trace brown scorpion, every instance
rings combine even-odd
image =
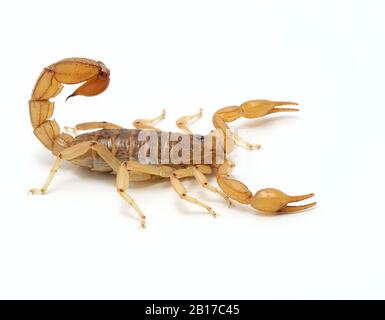
[[[298,104],[291,102],[277,102],[265,100],[250,100],[238,106],[225,107],[215,112],[212,121],[215,129],[205,136],[192,134],[187,124],[201,117],[201,112],[179,118],[176,124],[184,133],[163,132],[154,126],[165,117],[165,112],[153,119],[138,119],[133,122],[135,129],[125,129],[118,125],[107,122],[90,122],[78,124],[73,130],[98,130],[74,136],[61,132],[58,124],[52,117],[54,110],[54,102],[49,101],[61,92],[64,84],[82,84],[67,99],[76,95],[95,96],[107,89],[110,79],[110,71],[103,63],[83,58],[67,58],[44,68],[35,85],[29,103],[30,117],[35,135],[45,147],[52,151],[56,160],[45,183],[41,189],[30,189],[31,194],[45,194],[62,161],[66,160],[92,170],[116,174],[116,189],[119,195],[133,208],[140,218],[141,227],[145,227],[146,218],[142,211],[127,191],[131,181],[145,181],[160,178],[169,179],[172,187],[181,199],[202,207],[215,217],[216,213],[212,208],[188,193],[181,180],[187,177],[193,177],[202,187],[219,195],[231,206],[231,199],[243,204],[249,205],[263,213],[272,214],[293,212],[313,207],[316,203],[293,206],[287,204],[310,198],[315,194],[289,196],[279,190],[272,188],[261,189],[254,194],[241,182],[229,177],[234,164],[226,158],[236,146],[242,146],[248,149],[258,149],[260,145],[252,145],[230,130],[227,124],[241,117],[250,119],[264,116],[272,113],[298,111],[298,109],[278,107]],[[211,174],[214,168],[219,189],[209,183],[206,176]],[[156,154],[149,160],[148,153]],[[187,151],[187,156],[179,156]]]

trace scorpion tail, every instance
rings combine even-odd
[[[49,100],[55,97],[61,92],[64,84],[74,84],[83,83],[76,91],[67,98],[78,95],[89,96],[94,96],[106,90],[109,84],[109,78],[110,72],[103,63],[88,59],[82,58],[68,58],[53,64],[43,70],[38,79],[32,92],[31,98],[29,102],[30,117],[32,125],[34,129],[34,133],[43,145],[57,155],[63,149],[70,145],[73,137],[64,133],[60,133],[60,127],[54,119],[51,120],[54,110],[54,103]]]

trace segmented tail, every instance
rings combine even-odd
[[[54,103],[49,100],[55,97],[61,92],[64,84],[76,84],[84,82],[81,86],[74,91],[67,99],[76,95],[93,96],[101,93],[108,88],[110,72],[103,63],[84,58],[68,58],[55,63],[44,69],[37,80],[29,102],[30,117],[32,125],[34,129],[34,133],[43,145],[55,154],[57,154],[73,140],[72,136],[64,133],[60,133],[60,128],[57,122],[53,119],[51,120],[54,110]]]

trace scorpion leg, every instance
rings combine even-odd
[[[59,153],[57,157],[54,165],[50,172],[49,176],[41,189],[32,188],[30,191],[31,194],[43,194],[45,193],[53,178],[60,166],[62,160],[66,160],[70,161],[79,157],[83,155],[92,149],[116,172],[118,171],[120,165],[120,161],[112,155],[112,153],[104,146],[95,142],[91,141],[87,141],[69,147],[63,150]]]
[[[198,166],[192,168],[194,176],[198,183],[204,188],[214,193],[219,194],[227,203],[229,208],[233,205],[229,197],[221,190],[215,187],[209,183],[206,177],[202,172]]]
[[[180,197],[180,198],[184,200],[200,206],[206,209],[210,215],[212,215],[215,219],[218,215],[212,208],[201,201],[195,198],[188,195],[187,191],[180,180],[180,177],[186,177],[186,169],[178,169],[180,170],[175,170],[171,176],[170,177],[171,185],[176,192]],[[191,176],[194,173],[190,173]]]
[[[194,177],[201,187],[202,187],[212,192],[217,194],[223,198],[227,203],[230,208],[233,205],[229,197],[221,190],[215,187],[209,183],[205,175],[206,174],[210,174],[212,170],[209,166],[201,165],[195,165],[197,166],[192,166],[185,169],[180,169],[176,171],[175,172],[175,173],[180,180],[180,178],[189,177]]]
[[[122,198],[133,208],[138,215],[141,221],[141,228],[145,228],[146,218],[144,214],[135,201],[126,191],[128,189],[130,180],[130,173],[137,173],[148,174],[149,177],[154,176],[152,175],[163,177],[169,177],[172,172],[172,168],[165,166],[149,165],[145,165],[141,164],[136,161],[126,161],[121,164],[119,170],[118,168],[116,183],[117,191]]]
[[[249,189],[240,181],[229,178],[229,174],[234,166],[233,162],[227,161],[219,167],[217,174],[217,180],[220,187],[230,198],[242,203],[251,205],[253,208],[258,210],[267,214],[274,214],[294,212],[310,208],[316,205],[316,202],[297,206],[288,206],[289,203],[295,202],[307,199],[315,195],[313,193],[305,195],[295,196],[289,196],[279,190],[271,188],[267,188],[259,190],[253,195]]]
[[[59,168],[61,164],[62,159],[58,157],[57,157],[54,165],[50,171],[50,173],[46,181],[41,189],[33,188],[29,190],[29,193],[32,194],[44,194],[47,190],[50,184]]]
[[[157,117],[150,119],[137,119],[133,122],[133,126],[138,129],[146,129],[161,130],[153,126],[166,118],[166,111],[167,110],[163,109],[161,115],[160,115]]]
[[[181,129],[184,133],[188,134],[192,134],[192,131],[188,128],[188,124],[194,122],[202,117],[202,114],[203,110],[199,108],[199,112],[195,114],[191,115],[184,116],[177,119],[176,123],[177,127]]]
[[[103,121],[99,122],[87,122],[78,124],[74,127],[65,126],[64,129],[67,131],[72,133],[76,135],[78,131],[90,130],[99,129],[121,129],[122,127],[118,125],[109,122]]]

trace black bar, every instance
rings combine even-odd
[[[0,310],[10,312],[12,318],[28,314],[28,318],[34,317],[55,319],[59,316],[71,319],[75,317],[100,317],[108,319],[114,318],[125,319],[251,319],[269,320],[279,316],[286,317],[301,317],[305,318],[322,317],[327,319],[338,316],[345,317],[350,313],[367,319],[370,313],[384,314],[384,301],[281,301],[231,300],[144,300],[110,300],[104,301],[92,300],[69,300],[63,301],[53,300],[47,301],[39,300],[33,301],[25,300],[23,301],[0,301]]]

